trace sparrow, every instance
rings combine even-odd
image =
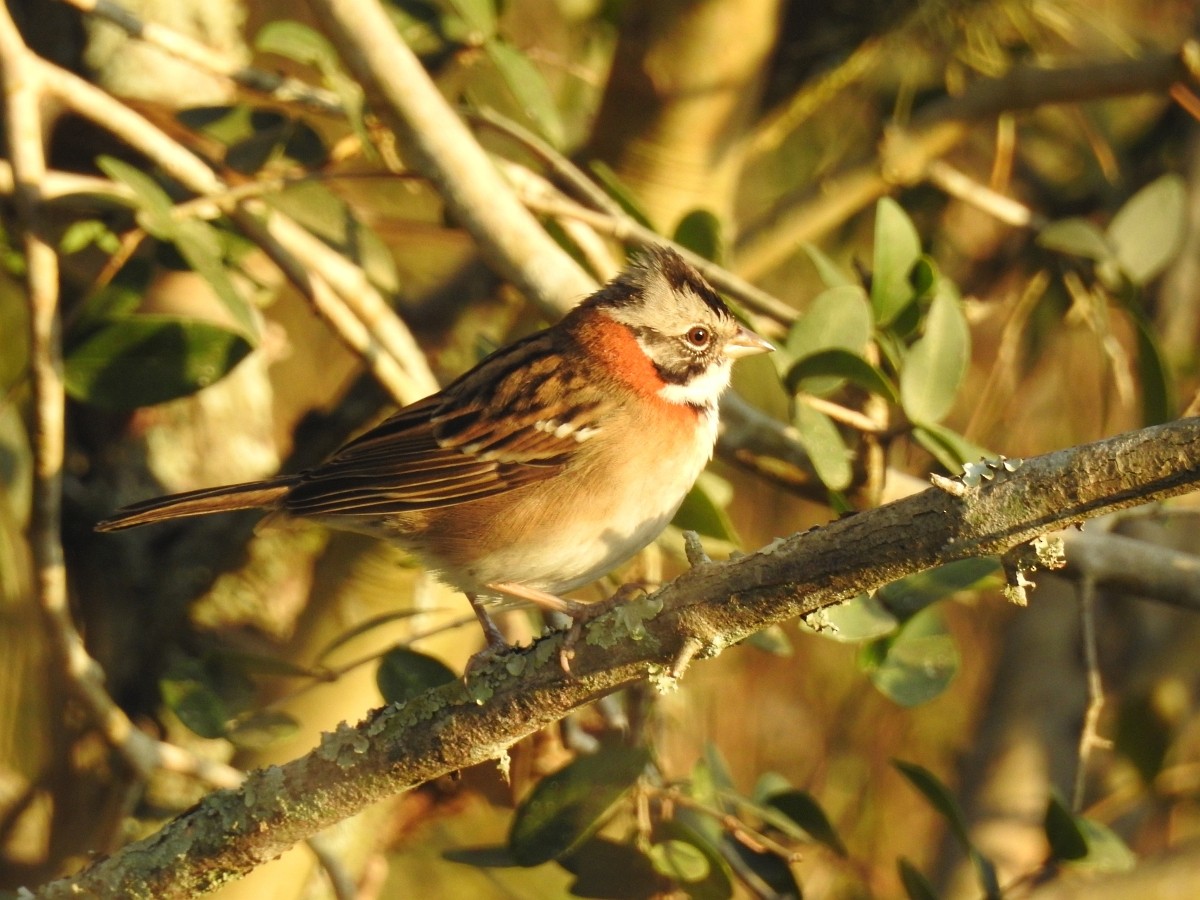
[[[672,249],[656,246],[552,326],[496,351],[437,393],[407,406],[346,444],[325,462],[297,474],[175,494],[128,505],[94,527],[109,532],[166,520],[250,508],[265,509],[383,538],[414,554],[433,573],[467,597],[493,650],[508,646],[485,608],[495,599],[514,598],[582,620],[590,604],[562,599],[561,595],[599,579],[649,544],[667,526],[713,453],[718,431],[718,399],[728,385],[733,360],[774,349],[767,341],[741,325],[699,272]]]

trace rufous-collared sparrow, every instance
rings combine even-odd
[[[719,397],[728,385],[733,359],[773,349],[768,342],[740,325],[701,275],[670,248],[655,248],[554,325],[495,352],[437,394],[413,403],[346,444],[326,462],[299,474],[172,495],[129,505],[95,527],[104,532],[182,517],[260,507],[382,537],[410,551],[443,580],[468,596],[492,647],[505,643],[484,609],[485,600],[505,595],[578,616],[583,604],[559,599],[562,594],[597,580],[648,544],[669,522],[713,453],[717,434]]]

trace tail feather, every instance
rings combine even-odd
[[[295,483],[295,477],[280,478],[188,491],[138,502],[119,509],[112,516],[97,523],[94,530],[110,532],[157,522],[221,512],[273,506]]]

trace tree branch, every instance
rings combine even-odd
[[[1108,512],[1194,490],[1200,483],[1200,418],[1191,418],[1026,460],[1016,471],[953,493],[937,488],[781,540],[755,553],[723,563],[702,563],[655,594],[588,623],[567,676],[556,663],[564,634],[558,631],[526,649],[501,657],[470,679],[470,694],[458,681],[403,705],[381,708],[356,727],[342,726],[302,759],[251,773],[242,788],[216,792],[156,833],[68,878],[44,886],[36,896],[50,898],[86,895],[170,898],[196,896],[241,875],[312,834],[382,798],[447,773],[503,756],[512,744],[588,702],[647,676],[663,689],[669,689],[691,650],[696,658],[711,657],[766,626],[811,613],[914,572],[962,558],[1003,553],[1040,535]],[[628,623],[638,614],[648,616],[632,632]]]
[[[787,197],[765,216],[745,227],[735,252],[739,274],[751,280],[772,269],[804,243],[835,228],[898,185],[916,184],[926,177],[931,162],[945,155],[966,138],[978,122],[1005,112],[1032,109],[1042,105],[1079,102],[1142,93],[1165,93],[1173,82],[1198,77],[1192,62],[1197,52],[1197,41],[1190,41],[1174,52],[1148,54],[1142,58],[1059,69],[1018,65],[1001,78],[979,80],[959,97],[946,97],[919,113],[908,128],[894,127],[885,134],[877,159],[846,168],[805,192]]]
[[[562,251],[516,197],[459,116],[451,108],[411,49],[407,46],[377,0],[312,0],[310,6],[375,107],[417,159],[423,173],[431,179],[452,215],[470,233],[493,268],[543,309],[560,315],[595,289],[595,283],[566,253]]]

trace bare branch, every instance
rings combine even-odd
[[[454,218],[474,237],[491,266],[543,309],[561,314],[595,289],[595,283],[551,238],[519,201],[461,119],[451,108],[376,0],[314,0],[310,5],[341,53],[346,64],[366,90],[378,113],[386,119],[418,160],[421,170],[432,180]]]
[[[25,46],[6,8],[0,5],[0,76],[3,80],[12,192],[23,228],[30,321],[30,371],[33,393],[34,494],[30,536],[36,574],[35,595],[47,622],[51,643],[70,685],[109,744],[140,777],[160,767],[190,774],[216,785],[230,787],[239,784],[242,776],[230,767],[204,760],[185,750],[159,741],[138,730],[108,694],[100,667],[89,654],[72,619],[68,603],[66,571],[61,538],[61,507],[65,436],[65,403],[59,308],[59,274],[57,253],[44,237],[42,220],[47,172],[39,107],[46,87],[43,77],[47,67]]]
[[[1020,65],[1001,78],[979,80],[962,95],[937,102],[917,116],[910,127],[889,130],[876,160],[850,167],[800,195],[788,197],[760,221],[745,228],[736,253],[739,273],[753,279],[780,263],[801,244],[829,231],[897,186],[917,183],[927,177],[929,164],[960,144],[979,121],[1005,113],[1050,104],[1069,103],[1148,92],[1165,93],[1173,82],[1195,76],[1187,64],[1198,53],[1193,40],[1175,52],[1150,54],[1138,59],[1058,69]]]
[[[60,0],[82,11],[96,16],[118,27],[127,34],[210,73],[224,77],[244,88],[269,95],[281,101],[295,101],[325,112],[342,112],[342,103],[335,93],[303,83],[293,78],[251,67],[196,40],[188,35],[154,22],[144,22],[132,12],[110,0]]]
[[[276,210],[268,210],[258,198],[244,198],[231,191],[203,161],[136,112],[79,77],[33,57],[36,70],[50,92],[67,107],[95,122],[147,157],[192,192],[227,209],[251,239],[261,241],[264,250],[309,301],[330,330],[361,358],[401,404],[414,401],[436,389],[436,381],[411,334],[359,267]]]

